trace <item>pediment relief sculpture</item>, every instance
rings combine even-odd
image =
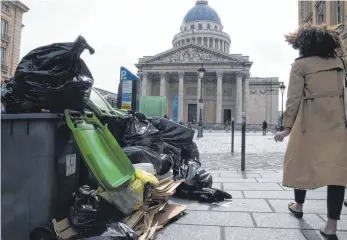
[[[191,62],[210,61],[214,61],[218,62],[223,61],[231,61],[230,59],[221,57],[216,55],[212,52],[194,48],[189,48],[176,53],[175,53],[171,55],[156,59],[152,62],[159,63],[166,63],[187,62]]]

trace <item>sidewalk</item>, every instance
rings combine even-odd
[[[232,194],[233,198],[232,202],[226,206],[215,206],[208,204],[201,204],[191,201],[176,199],[172,201],[181,204],[188,204],[188,209],[185,215],[176,222],[158,234],[158,239],[163,240],[246,240],[278,240],[282,239],[291,240],[314,240],[325,239],[320,236],[319,231],[320,227],[324,226],[326,218],[326,188],[307,192],[307,200],[304,209],[305,214],[302,220],[298,220],[289,214],[287,208],[288,203],[293,200],[293,191],[280,185],[282,174],[280,170],[250,170],[243,174],[235,169],[229,170],[211,171],[214,178],[214,187],[222,189]],[[347,208],[343,207],[343,215],[339,224],[340,231],[338,235],[340,239],[347,239]]]
[[[157,239],[162,240],[279,240],[283,239],[290,240],[316,240],[325,239],[320,236],[319,229],[324,226],[327,214],[326,205],[326,188],[308,191],[306,203],[304,209],[304,216],[302,220],[298,220],[288,213],[287,207],[289,202],[293,201],[293,190],[281,186],[283,158],[286,142],[281,144],[274,143],[272,134],[265,137],[255,134],[248,134],[247,139],[246,173],[240,173],[240,155],[238,154],[240,145],[240,136],[235,136],[235,153],[233,157],[230,152],[230,134],[218,133],[205,134],[204,138],[199,140],[195,139],[201,154],[202,166],[213,175],[214,187],[224,190],[232,194],[233,200],[223,206],[217,206],[209,204],[200,204],[196,202],[178,199],[172,199],[176,203],[189,205],[186,214],[177,221],[158,233]],[[343,215],[340,220],[338,237],[342,240],[347,238],[347,208],[343,206]]]

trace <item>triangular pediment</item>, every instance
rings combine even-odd
[[[169,50],[152,57],[149,57],[140,62],[140,64],[157,64],[162,63],[166,64],[175,63],[180,63],[203,62],[244,62],[244,60],[237,57],[231,56],[231,55],[218,52],[202,46],[190,43],[180,47]]]

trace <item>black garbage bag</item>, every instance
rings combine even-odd
[[[90,96],[92,86],[94,82],[93,77],[87,66],[80,56],[85,49],[89,49],[90,55],[95,52],[81,35],[74,42],[62,43],[55,43],[50,45],[37,48],[33,50],[23,57],[19,64],[13,77],[2,90],[2,100],[7,113],[39,112],[43,109],[53,112],[62,112],[67,109],[82,111],[86,105]]]
[[[169,144],[164,142],[163,144],[164,146],[163,150],[163,154],[165,154],[170,155],[173,161],[173,174],[176,175],[178,174],[179,168],[180,167],[182,163],[181,156],[181,151],[180,149],[173,146]]]
[[[160,154],[155,152],[149,148],[147,147],[140,146],[136,146],[134,147],[127,147],[123,148],[124,151],[127,156],[133,165],[134,164],[145,163],[149,163],[153,164],[153,165],[156,170],[156,172],[160,172],[162,168],[162,160]]]
[[[166,154],[161,154],[160,157],[162,166],[160,171],[158,173],[159,176],[164,175],[169,172],[172,168],[174,164],[173,160],[171,156]]]
[[[141,114],[137,113],[126,119],[124,135],[122,139],[126,147],[133,146],[143,146],[151,148],[154,151],[160,154],[163,152],[164,147],[162,138],[160,132]]]
[[[150,119],[151,122],[156,129],[158,129],[161,134],[162,138],[165,142],[178,148],[181,149],[189,150],[195,133],[192,129],[187,128],[175,122],[169,120],[165,118],[160,117],[158,118],[154,118]]]
[[[100,236],[88,238],[86,239],[90,240],[138,240],[138,235],[131,229],[126,225],[124,223],[118,222],[119,223],[115,223],[107,224],[106,226],[107,230]]]
[[[105,231],[105,224],[115,221],[120,221],[124,216],[120,211],[110,204],[103,199],[96,195],[95,191],[89,188],[89,186],[81,186],[78,190],[74,195],[75,200],[74,205],[70,207],[68,218],[69,222],[73,225],[76,230],[81,233],[82,236],[92,236],[99,235]]]
[[[181,153],[181,158],[185,160],[192,159],[195,161],[199,162],[200,161],[199,156],[199,151],[197,146],[195,142],[193,140],[192,142],[189,149],[183,149]]]
[[[186,162],[185,162],[180,166],[178,174],[175,178],[178,180],[185,180],[178,188],[178,189],[182,189],[194,191],[195,190],[199,190],[203,188],[211,188],[213,182],[212,175],[207,172],[202,168],[200,163],[191,160]]]
[[[204,188],[196,190],[186,189],[182,189],[182,188],[177,191],[176,196],[182,198],[192,200],[198,200],[199,202],[210,203],[216,203],[224,201],[230,199],[232,199],[232,196],[228,193],[218,189],[210,188]]]

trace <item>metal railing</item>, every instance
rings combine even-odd
[[[7,34],[3,33],[1,33],[1,39],[8,42],[10,39],[10,38]]]
[[[8,66],[4,64],[1,64],[1,71],[7,73],[8,71]]]
[[[2,2],[1,11],[7,14],[10,14],[10,7],[7,5],[3,3]]]

